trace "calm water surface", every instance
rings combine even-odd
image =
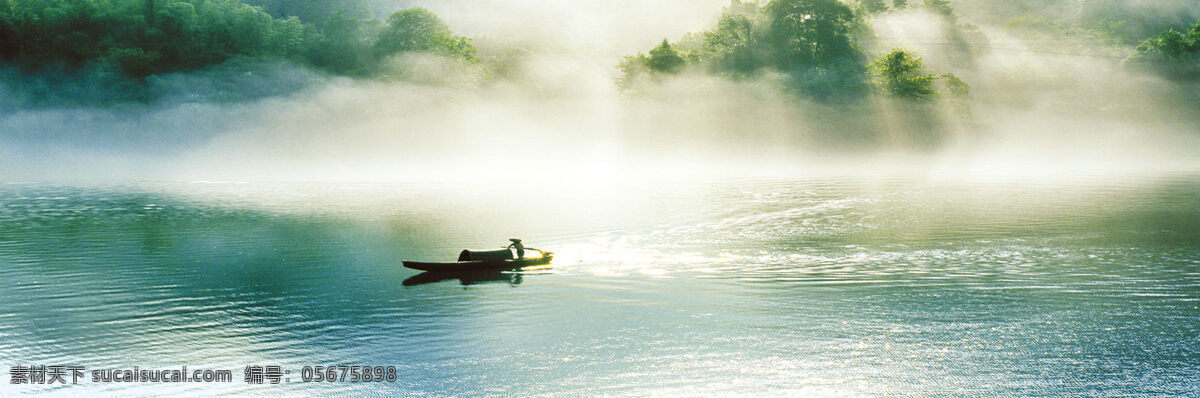
[[[0,394],[28,393],[146,395],[169,393],[258,395],[676,395],[729,394],[1026,396],[1031,395],[1200,396],[1200,174],[975,183],[906,177],[766,179],[585,185],[567,184],[519,189],[497,186],[184,183],[89,186],[0,184],[0,363],[4,368]],[[81,365],[91,370],[109,368],[213,368],[234,370],[230,384],[83,384],[51,387],[8,384],[8,367],[16,364]],[[559,254],[553,267],[512,274],[472,276],[416,285],[402,259],[452,259],[460,249],[502,246],[512,235]],[[397,383],[298,383],[301,365],[395,365],[399,371]],[[251,364],[282,365],[293,381],[280,386],[244,384],[241,370]]]

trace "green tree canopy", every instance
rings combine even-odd
[[[306,58],[312,64],[323,69],[339,74],[355,76],[368,74],[370,69],[370,51],[373,44],[369,25],[364,21],[344,12],[338,12],[324,19],[317,28],[317,33],[311,46],[307,51]]]
[[[417,51],[474,60],[475,49],[465,37],[455,36],[437,16],[424,9],[408,9],[395,13],[382,25],[359,18],[347,12],[335,12],[317,24],[308,24],[296,17],[273,17],[262,9],[237,0],[0,0],[0,64],[17,66],[27,71],[37,71],[65,66],[67,70],[79,70],[91,66],[109,66],[126,76],[140,78],[158,74],[202,68],[222,63],[232,58],[289,59],[309,64],[333,73],[357,76],[371,75],[383,57],[402,52]],[[328,9],[309,3],[312,9]]]
[[[221,74],[286,60],[343,76],[375,77],[406,72],[388,61],[388,56],[413,50],[476,63],[475,50],[466,37],[455,36],[441,20],[425,9],[400,10],[385,22],[360,18],[349,12],[334,12],[313,24],[292,16],[275,17],[243,0],[0,0],[0,78],[19,80],[16,89],[30,90],[36,103],[58,84],[73,86],[61,92],[77,91],[83,83],[92,95],[59,96],[45,101],[64,101],[78,96],[80,102],[152,99],[163,90],[151,88],[161,81],[151,78],[156,75],[223,68]]]
[[[870,13],[877,13],[889,10],[885,0],[860,0],[859,4],[862,9]]]
[[[1140,55],[1168,59],[1180,59],[1200,56],[1200,23],[1196,23],[1189,31],[1181,32],[1172,28],[1165,31],[1155,37],[1145,40],[1137,46],[1136,50]]]
[[[753,76],[763,69],[772,69],[787,75],[786,89],[824,99],[853,97],[866,92],[866,69],[863,57],[853,38],[854,32],[860,31],[863,23],[850,8],[836,0],[773,0],[762,8],[756,3],[735,0],[724,12],[714,29],[700,34],[689,34],[673,46],[664,41],[647,56],[642,54],[625,58],[617,67],[624,73],[617,83],[627,88],[638,74],[674,73],[690,63],[700,66],[707,72],[734,78]]]
[[[924,5],[929,8],[936,12],[948,17],[954,17],[954,11],[951,5],[949,0],[924,0]]]
[[[410,52],[429,52],[447,56],[458,57],[474,60],[475,55],[475,49],[467,38],[453,35],[448,26],[432,12],[422,8],[413,8],[400,11],[393,14],[388,18],[386,25],[380,33],[372,51],[375,57],[379,58],[399,53]]]
[[[726,13],[719,21],[716,29],[712,31],[703,33],[703,42],[701,52],[709,64],[709,69],[715,72],[741,77],[750,75],[766,65],[764,52],[759,41],[753,17],[738,13]]]
[[[1196,23],[1191,29],[1182,32],[1173,28],[1168,29],[1156,36],[1145,40],[1138,45],[1134,54],[1129,59],[1133,64],[1141,66],[1174,79],[1187,80],[1200,79],[1200,23]]]
[[[934,86],[936,77],[925,72],[921,58],[915,56],[904,50],[896,49],[879,58],[870,65],[872,69],[880,79],[884,91],[891,95],[912,100],[927,100],[937,95]]]
[[[849,7],[836,0],[774,0],[764,7],[769,21],[765,39],[773,51],[777,67],[784,71],[807,66],[826,65],[857,56],[858,52],[850,36],[852,25],[858,23],[855,15]]]
[[[284,18],[293,16],[310,23],[321,24],[327,19],[340,13],[357,18],[368,18],[371,14],[371,7],[368,0],[244,0],[249,4],[256,6],[275,17]]]
[[[647,67],[655,72],[676,73],[681,71],[686,63],[683,57],[670,44],[665,38],[660,45],[650,51],[648,57],[645,62]]]

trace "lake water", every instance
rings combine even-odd
[[[1200,173],[975,182],[906,176],[722,179],[702,182],[562,183],[520,188],[463,184],[345,184],[179,183],[82,186],[0,184],[0,366],[5,366],[0,395],[28,393],[143,395],[182,394],[297,395],[626,395],[659,396],[716,394],[1054,396],[1071,395],[1200,396]],[[514,235],[558,255],[550,269],[422,282],[401,260],[453,260],[459,249],[501,247]],[[235,382],[171,384],[82,382],[68,386],[9,385],[11,365],[84,365],[88,370],[113,368],[230,369]],[[299,372],[306,365],[392,365],[398,380],[388,383],[302,383]],[[243,383],[244,366],[281,365],[291,380],[278,386]]]

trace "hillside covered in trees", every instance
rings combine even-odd
[[[1022,35],[1035,35],[1042,47],[1032,49],[1060,54],[1096,51],[1076,44],[1084,41],[1109,43],[1101,55],[1125,57],[1126,63],[1173,79],[1193,81],[1200,77],[1200,26],[1190,16],[1115,0],[990,2],[977,0],[813,0],[732,1],[709,30],[661,41],[647,52],[626,57],[619,65],[618,86],[629,91],[677,74],[700,73],[742,82],[775,74],[782,91],[828,103],[855,101],[873,93],[916,102],[963,98],[970,93],[970,79],[962,75],[980,49],[989,48],[988,39],[974,23],[986,23]],[[99,103],[154,100],[159,77],[199,70],[196,80],[237,85],[241,75],[273,76],[284,81],[263,85],[267,96],[308,85],[314,76],[326,75],[386,79],[404,75],[404,66],[395,64],[396,55],[412,53],[429,54],[470,66],[481,62],[471,39],[455,34],[436,14],[419,8],[401,10],[381,18],[368,0],[320,1],[251,0],[0,0],[0,77],[10,92],[26,90],[25,103]],[[887,46],[888,37],[871,24],[879,16],[915,10],[938,16],[946,26],[942,43],[954,57],[953,65],[930,64],[919,49]],[[265,66],[282,62],[302,72],[290,76]]]
[[[308,13],[317,21],[306,21],[294,16],[272,16],[261,8],[235,0],[0,0],[0,65],[18,70],[21,78],[48,76],[49,80],[63,77],[114,83],[112,90],[136,90],[136,82],[155,75],[206,68],[236,60],[285,60],[333,74],[359,77],[386,75],[388,57],[407,52],[431,53],[466,62],[476,62],[475,49],[468,38],[455,35],[434,13],[418,8],[398,11],[382,22],[339,10],[325,9]]]
[[[988,46],[987,37],[973,24],[962,22],[950,0],[907,1],[903,0],[773,0],[764,2],[733,0],[711,30],[688,34],[673,42],[666,38],[650,51],[626,57],[618,66],[621,73],[617,84],[628,90],[688,71],[742,80],[773,73],[785,75],[785,89],[801,96],[826,101],[853,100],[873,91],[908,100],[925,101],[944,95],[961,98],[969,93],[969,84],[951,72],[927,70],[919,54],[910,49],[879,47],[880,38],[869,22],[877,14],[919,9],[946,20],[945,45],[958,51],[958,64],[969,64],[972,52]],[[1120,12],[1125,5],[1109,1],[1081,2],[1071,17],[1045,18],[1066,13],[1052,1],[1027,4],[987,5],[976,18],[1002,25],[1017,32],[1036,31],[1039,35],[1055,37],[1064,42],[1077,43],[1086,40],[1110,43],[1102,55],[1123,54],[1128,64],[1147,67],[1177,78],[1196,78],[1200,67],[1200,23],[1188,30],[1175,27],[1183,22],[1159,16]],[[1083,52],[1096,50],[1055,43],[1049,48],[1034,48],[1029,51]],[[1155,29],[1166,29],[1151,38],[1145,36]]]

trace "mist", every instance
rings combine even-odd
[[[1196,170],[1200,163],[1200,86],[1130,67],[1101,40],[1073,40],[1068,48],[1047,49],[1045,37],[1003,24],[996,7],[986,2],[956,2],[957,21],[916,6],[869,16],[874,35],[863,50],[874,57],[896,47],[913,50],[933,72],[955,74],[971,86],[970,97],[962,102],[941,101],[916,107],[877,95],[855,103],[828,103],[780,90],[782,77],[768,72],[737,81],[690,70],[632,90],[618,88],[616,66],[623,57],[713,26],[727,2],[709,1],[625,2],[588,1],[557,4],[530,1],[374,2],[372,8],[384,13],[415,5],[435,12],[457,33],[472,38],[481,56],[499,68],[453,64],[435,56],[407,55],[391,60],[403,74],[390,80],[331,76],[296,64],[266,62],[251,69],[218,68],[164,75],[157,87],[164,94],[154,101],[103,105],[33,105],[21,87],[0,87],[0,177],[7,181],[436,181],[524,177],[571,180],[615,180],[684,175],[729,175],[909,169],[975,175],[1152,170]],[[1140,14],[1139,26],[1177,25],[1180,13]],[[1177,6],[1194,14],[1195,5],[1180,1]]]

